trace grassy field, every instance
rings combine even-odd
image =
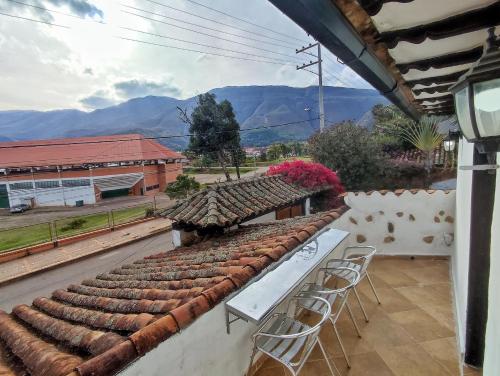
[[[4,230],[0,231],[0,252],[17,249],[31,245],[34,245],[50,241],[51,239],[49,223],[40,224],[18,228]]]
[[[49,223],[44,223],[30,226],[14,228],[0,231],[0,252],[17,249],[29,246],[51,241],[50,227]],[[88,232],[109,227],[108,211],[82,216],[69,217],[55,221],[56,234],[58,238],[65,238]],[[123,224],[140,219],[145,218],[147,209],[152,207],[151,203],[147,205],[143,205],[114,210],[112,213],[113,220],[115,225]]]

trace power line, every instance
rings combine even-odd
[[[268,35],[255,32],[245,29],[240,28],[229,24],[224,23],[220,21],[198,15],[197,14],[180,9],[164,4],[151,0],[143,0],[157,5],[179,12],[208,21],[240,31],[250,34],[255,35],[277,41],[285,43],[289,43],[290,42],[284,40],[271,37]],[[122,3],[123,6],[137,10],[140,10],[144,12],[153,13],[148,11],[132,7]],[[291,43],[289,47],[293,47]],[[166,17],[168,16],[163,16]]]
[[[286,65],[286,64],[275,62],[274,61],[260,60],[234,56],[210,52],[191,49],[173,46],[144,41],[128,38],[117,36],[118,39],[120,39],[139,43],[151,45],[161,47],[174,49],[183,51],[200,53],[204,54],[228,58],[240,60],[251,61],[261,63],[265,63],[277,65]]]
[[[197,2],[192,0],[184,0],[196,5],[210,10],[218,13],[245,23],[265,30],[277,34],[305,43],[310,43],[307,41],[302,40],[299,38],[293,37],[284,33],[279,32],[272,29],[252,22],[235,16],[225,12],[219,10]]]
[[[254,54],[242,51],[240,51],[219,47],[210,45],[181,39],[154,33],[138,30],[126,27],[120,27],[120,28],[131,31],[149,35],[161,38],[168,39],[185,43],[192,44],[204,47],[213,48],[219,50],[224,51],[241,54],[253,57],[269,59],[275,61],[282,63],[290,63],[284,60],[271,57]]]
[[[59,27],[69,29],[71,28],[69,26],[61,25],[45,21],[24,17],[19,16],[0,12],[0,15],[9,17],[19,19],[25,20],[37,23],[45,24],[47,25]]]
[[[272,42],[268,42],[247,37],[236,34],[230,33],[222,30],[210,28],[197,24],[184,21],[169,17],[160,15],[165,18],[172,19],[178,22],[187,24],[195,26],[200,28],[209,30],[228,35],[245,39],[261,43],[264,43],[280,47],[288,48],[290,47],[282,45]],[[138,17],[170,26],[178,28],[184,30],[207,36],[223,40],[230,42],[234,42],[233,40],[227,39],[222,38],[216,35],[206,33],[170,23],[141,15],[124,10],[122,12]],[[150,13],[152,12],[146,11],[144,11]]]
[[[158,13],[153,12],[130,6],[124,5],[125,7],[129,8],[153,15],[173,20],[178,22],[182,22],[186,24],[217,32],[224,33],[223,31],[216,29],[209,28],[195,23],[192,23],[163,15]],[[221,38],[218,36],[209,35],[209,36],[241,45],[255,49],[260,50],[267,52],[284,56],[290,58],[297,58],[294,56],[290,55],[271,50],[242,43],[231,40]],[[243,39],[248,39],[248,40],[257,41],[253,39],[249,39],[247,37],[234,34],[228,34],[231,35],[236,36]],[[140,17],[142,15],[133,14]],[[158,21],[153,19],[149,20]]]

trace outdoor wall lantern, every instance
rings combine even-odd
[[[491,156],[500,150],[500,38],[495,36],[495,27],[488,29],[489,35],[482,56],[450,89],[454,96],[455,108],[461,132],[469,142],[475,143],[477,150],[481,153],[486,153]]]

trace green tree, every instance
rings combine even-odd
[[[227,180],[231,180],[227,167],[230,162],[237,160],[241,152],[240,137],[239,133],[240,127],[236,119],[231,103],[227,100],[217,103],[215,95],[210,93],[206,93],[198,96],[197,105],[189,116],[186,110],[178,108],[181,120],[189,125],[189,131],[191,135],[188,149],[198,155],[208,157],[217,161],[223,170]]]
[[[267,150],[267,156],[269,160],[278,160],[282,155],[282,149],[280,145],[281,144],[273,144],[269,146]]]
[[[314,161],[321,163],[337,173],[347,190],[359,190],[372,189],[379,186],[384,178],[384,170],[386,165],[386,161],[380,144],[375,142],[370,132],[364,128],[356,126],[353,122],[347,121],[328,128],[321,134],[317,133],[310,138],[309,143],[309,150]]]
[[[200,189],[200,183],[196,181],[194,177],[190,177],[187,175],[178,175],[175,182],[173,182],[167,185],[165,192],[171,199],[184,198],[197,191]]]

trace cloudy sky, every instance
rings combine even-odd
[[[296,63],[310,59],[296,56],[294,49],[311,40],[304,32],[266,0],[121,0],[0,0],[0,110],[25,109],[46,110],[66,108],[89,110],[106,107],[137,96],[162,95],[180,98],[187,98],[213,88],[232,85],[274,85],[307,86],[317,84],[317,77],[307,72],[294,70]],[[326,67],[326,85],[347,86],[365,88],[370,87],[351,70],[338,63],[333,55],[327,54],[324,63]],[[207,6],[222,11],[228,15],[211,10]],[[33,20],[49,23],[38,23]]]

